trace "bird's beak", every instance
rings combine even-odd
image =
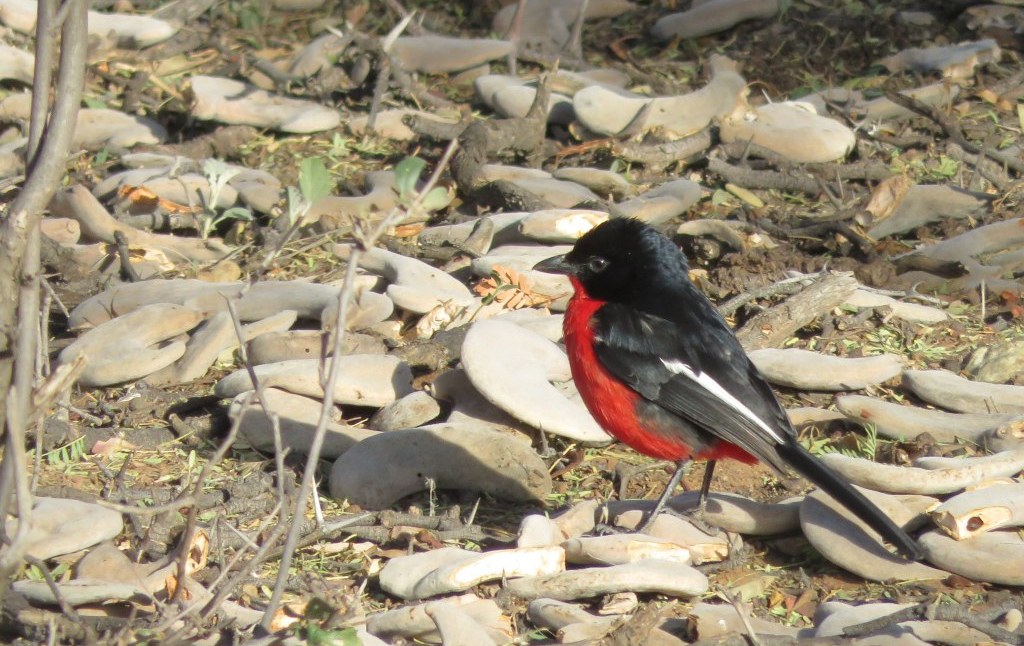
[[[571,275],[575,273],[575,267],[566,261],[566,256],[563,254],[546,259],[534,265],[533,269],[541,272],[560,274],[567,274]]]

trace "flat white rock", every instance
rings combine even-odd
[[[398,37],[391,48],[390,53],[398,59],[404,70],[429,73],[447,73],[468,69],[507,56],[515,51],[516,44],[509,41],[490,39],[459,38],[434,35]]]
[[[802,104],[785,102],[764,105],[740,115],[733,115],[721,122],[720,133],[723,142],[750,142],[768,149],[796,163],[829,162],[844,158],[856,145],[856,137],[852,130],[838,121],[818,114]]]
[[[263,387],[275,387],[297,394],[320,398],[324,395],[321,383],[321,368],[326,374],[330,361],[339,361],[341,365],[339,377],[334,389],[335,403],[371,407],[381,407],[411,392],[412,375],[408,364],[394,357],[386,355],[346,355],[341,357],[328,359],[328,365],[322,368],[320,359],[299,359],[255,366],[254,370]],[[225,377],[215,386],[215,393],[220,397],[233,397],[253,387],[248,371],[241,368]]]
[[[186,344],[176,338],[194,328],[203,320],[202,315],[196,310],[176,304],[156,303],[139,308],[87,331],[59,354],[60,362],[67,364],[81,357],[86,365],[77,379],[80,384],[87,387],[106,386],[140,379],[169,366],[185,354]]]
[[[825,355],[816,352],[793,348],[787,349],[764,348],[749,353],[751,361],[769,382],[798,389],[826,391],[840,391],[857,390],[882,383],[900,374],[904,367],[903,359],[895,355],[886,354],[857,358],[848,358]]]
[[[266,407],[277,416],[282,447],[291,449],[303,455],[307,455],[312,444],[323,403],[317,400],[274,388],[265,388]],[[235,397],[229,406],[228,415],[234,421],[240,419],[240,432],[254,449],[272,453],[275,445],[273,425],[262,406],[254,398],[248,407],[243,406],[249,393],[242,393]],[[349,426],[343,423],[340,411],[336,410],[331,413],[320,453],[322,459],[334,459],[359,442],[377,434],[374,430]]]
[[[931,324],[946,320],[948,316],[944,311],[936,307],[900,301],[888,296],[867,291],[859,288],[850,296],[844,304],[860,308],[888,307],[892,312],[893,316],[904,320]]]
[[[584,406],[555,387],[553,383],[567,384],[571,379],[568,360],[564,352],[548,339],[512,323],[493,319],[475,323],[467,334],[462,347],[462,363],[471,382],[488,400],[518,419],[542,430],[583,442],[604,443],[611,439],[599,426]]]
[[[309,133],[329,130],[341,124],[341,116],[338,111],[314,102],[277,95],[233,79],[199,75],[191,78],[191,87],[194,98],[193,116],[198,119],[230,124],[241,124],[274,129],[291,133]]]
[[[387,296],[400,308],[419,314],[426,314],[439,305],[470,306],[474,301],[473,296],[468,287],[458,280],[445,272],[419,260],[378,248],[372,248],[359,255],[359,266],[382,276],[390,283],[386,290]],[[341,259],[347,259],[351,252],[351,245],[336,245],[335,252]]]
[[[983,533],[968,539],[958,541],[948,536],[937,528],[925,534],[919,539],[929,561],[939,567],[972,580],[1011,586],[1024,586],[1024,541],[1017,530],[1002,530]]]
[[[148,16],[120,13],[106,13],[95,11],[87,11],[88,35],[97,39],[105,39],[113,34],[117,46],[125,48],[143,48],[163,41],[173,36],[179,30],[173,24]],[[37,2],[30,0],[0,0],[0,21],[18,31],[25,33],[34,33],[37,10]]]
[[[941,370],[908,370],[903,373],[903,385],[921,399],[936,406],[958,412],[975,413],[1024,414],[1024,386],[1018,386],[971,381],[949,371]]]
[[[517,579],[509,582],[506,588],[514,594],[527,599],[546,597],[561,600],[570,600],[586,598],[621,592],[652,592],[674,597],[687,598],[703,594],[709,589],[706,575],[688,565],[676,562],[648,559],[625,564],[603,567],[576,569],[552,575]]]
[[[565,554],[560,546],[546,546],[478,552],[449,547],[391,559],[380,571],[380,585],[384,591],[404,599],[421,599],[447,593],[464,591],[480,583],[492,580],[557,573],[565,570]]]
[[[770,18],[779,12],[779,0],[710,0],[706,2],[697,3],[688,11],[669,14],[659,19],[651,29],[651,34],[659,40],[668,41],[674,38],[687,39],[696,38],[726,30],[742,21],[763,18]]]
[[[83,550],[118,536],[123,528],[122,514],[96,504],[77,500],[45,497],[35,497],[28,536],[28,554],[42,560]],[[15,531],[13,525],[9,530],[13,536]]]
[[[908,561],[888,551],[882,542],[880,536],[835,500],[820,490],[816,490],[805,498],[800,508],[800,521],[805,535],[810,543],[829,561],[857,575],[873,581],[890,581],[945,578],[947,573],[920,563]],[[884,505],[883,509],[899,524],[912,515],[904,509],[896,498],[865,490],[861,491],[877,505]],[[899,513],[904,514],[904,518],[894,517]]]
[[[907,406],[859,395],[843,395],[836,398],[836,406],[847,417],[863,424],[872,424],[883,437],[906,440],[915,438],[923,433],[929,433],[937,442],[948,443],[963,441],[983,445],[986,435],[1019,418],[1014,415],[967,413],[955,413],[912,406]]]
[[[552,483],[545,464],[531,447],[511,435],[480,424],[465,423],[460,424],[447,423],[380,433],[357,444],[338,459],[331,470],[329,486],[331,495],[373,509],[386,508],[403,497],[427,489],[429,479],[439,488],[482,492],[500,499],[519,501],[543,500],[550,492]]]

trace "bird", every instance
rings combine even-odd
[[[716,461],[727,458],[750,464],[761,461],[783,474],[790,466],[843,505],[888,541],[906,558],[920,560],[922,552],[912,538],[857,490],[799,443],[797,434],[772,389],[753,364],[724,318],[690,279],[688,260],[676,244],[646,223],[632,218],[611,218],[579,237],[570,252],[538,262],[534,270],[568,275],[574,291],[564,315],[563,334],[572,376],[583,401],[599,425],[615,438],[646,456],[675,462],[676,470],[643,527],[655,520],[678,485],[691,460],[707,460],[697,509],[704,511]]]

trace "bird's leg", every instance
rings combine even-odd
[[[636,530],[642,533],[647,531],[651,526],[658,515],[662,512],[666,505],[668,500],[672,495],[679,484],[684,474],[689,470],[691,460],[681,460],[676,463],[676,469],[666,487],[646,521]]]
[[[713,459],[706,462],[706,467],[701,486],[696,512],[699,517],[703,517],[706,507],[707,499],[713,477],[714,470],[716,463]]]
[[[707,523],[704,519],[708,493],[712,482],[715,465],[715,461],[711,460],[707,461],[697,505],[696,507],[683,513],[670,509],[663,509],[680,481],[682,475],[692,463],[688,460],[679,462],[679,467],[658,502],[655,508],[642,527],[636,531],[643,532],[649,529],[653,524],[654,520],[661,511],[675,515],[688,521],[698,529],[712,536],[720,536],[722,531]]]

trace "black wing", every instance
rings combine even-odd
[[[736,445],[763,462],[784,472],[785,463],[776,450],[780,445],[792,443],[795,434],[784,412],[767,384],[750,361],[732,332],[710,305],[702,302],[687,312],[673,312],[673,321],[622,304],[610,303],[600,308],[594,316],[596,354],[603,366],[646,399],[666,411],[684,419],[705,432]]]

